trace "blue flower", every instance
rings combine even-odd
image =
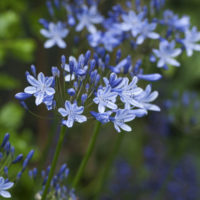
[[[79,21],[79,23],[76,27],[76,31],[82,31],[85,26],[89,32],[92,33],[96,32],[97,31],[95,25],[93,24],[98,24],[102,22],[103,21],[103,17],[98,13],[97,9],[98,8],[94,5],[89,8],[85,5],[83,5],[81,12],[77,14],[77,17]]]
[[[5,190],[11,189],[9,188],[13,187],[14,183],[12,182],[7,181],[2,177],[0,177],[0,196],[1,196],[5,198],[11,198],[11,194],[7,191]]]
[[[36,78],[31,75],[27,75],[27,81],[32,85],[30,86],[29,86],[24,89],[24,92],[29,94],[33,94],[36,98],[35,102],[37,106],[38,105],[41,104],[46,97],[51,96],[55,93],[55,89],[51,87],[52,83],[53,85],[54,77],[45,77],[43,73],[41,72],[40,72],[37,77],[38,80],[36,80]]]
[[[115,117],[112,117],[111,120],[114,124],[115,130],[116,128],[117,132],[121,132],[120,128],[125,131],[131,132],[130,131],[132,130],[131,127],[126,124],[125,123],[125,122],[129,122],[133,120],[138,114],[140,117],[146,114],[148,113],[145,110],[141,109],[132,110],[128,109],[118,109],[116,112],[116,113]]]
[[[129,79],[125,77],[123,80],[123,84],[121,84],[121,88],[119,90],[118,88],[120,98],[123,103],[125,104],[125,108],[128,109],[130,109],[132,105],[133,106],[141,108],[143,108],[143,106],[140,102],[135,99],[135,96],[141,93],[143,90],[137,86],[138,79],[137,77],[133,77],[132,81],[129,84]]]
[[[98,111],[101,113],[105,112],[105,108],[107,107],[111,109],[117,109],[117,105],[115,104],[116,100],[116,97],[119,95],[115,92],[112,92],[112,90],[111,86],[107,85],[107,86],[103,88],[99,88],[97,92],[96,97],[93,99],[94,103],[98,104]]]
[[[185,31],[185,37],[182,41],[182,42],[185,47],[187,54],[187,56],[192,56],[193,52],[193,50],[198,51],[200,51],[200,44],[197,44],[195,43],[200,41],[200,32],[198,32],[196,27],[193,27],[192,30],[189,30]]]
[[[139,104],[142,104],[144,109],[154,111],[160,111],[160,108],[156,105],[150,103],[155,100],[158,96],[158,92],[156,91],[155,91],[151,93],[151,85],[147,85],[146,89],[137,96],[134,98],[139,102],[141,103]]]
[[[80,115],[83,113],[84,109],[84,107],[82,106],[78,107],[76,102],[72,104],[71,105],[70,101],[65,101],[65,108],[60,108],[59,107],[58,112],[64,117],[68,116],[68,119],[62,121],[63,125],[64,125],[70,128],[71,127],[72,127],[75,121],[81,123],[85,122],[86,120],[87,122],[87,118],[83,115]]]
[[[114,48],[120,44],[121,40],[121,36],[122,32],[118,29],[110,29],[104,32],[98,31],[91,34],[88,37],[89,44],[93,47],[97,47],[98,46],[103,45],[106,50],[111,52],[113,49]]]
[[[159,58],[159,60],[157,64],[157,67],[161,68],[165,66],[166,65],[172,65],[177,67],[180,66],[180,63],[173,58],[181,54],[182,50],[179,48],[175,48],[175,41],[169,42],[165,40],[163,41],[161,41],[159,46],[159,50],[155,49],[153,49],[154,54]]]
[[[166,10],[163,14],[164,19],[163,20],[163,21],[164,22],[160,21],[165,24],[171,29],[176,29],[180,31],[184,31],[183,32],[189,28],[190,24],[190,18],[188,16],[184,16],[180,18],[179,18],[177,14],[176,16],[171,10]]]
[[[128,14],[122,14],[122,17],[123,21],[120,25],[119,23],[119,29],[120,27],[122,31],[131,31],[133,37],[135,37],[140,33],[140,29],[142,24],[142,21],[144,17],[144,13],[142,12],[141,11],[138,15],[133,11],[129,11]]]
[[[155,23],[148,23],[148,20],[147,19],[142,22],[139,30],[140,30],[138,34],[139,36],[137,37],[136,44],[140,45],[141,44],[143,43],[146,38],[157,39],[159,38],[159,34],[152,31],[156,30],[155,29],[157,24]]]
[[[67,28],[65,28],[64,24],[61,22],[57,22],[56,24],[52,22],[50,22],[48,26],[48,30],[46,29],[41,29],[40,33],[48,39],[45,43],[44,46],[46,48],[50,48],[55,45],[56,45],[61,48],[66,48],[67,45],[63,39],[64,38],[68,35],[68,31],[69,32]]]

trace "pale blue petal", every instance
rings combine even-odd
[[[76,121],[80,123],[82,123],[86,121],[87,121],[87,117],[86,117],[83,115],[80,115],[76,116]]]
[[[46,94],[50,96],[51,95],[55,94],[55,89],[50,87],[48,89],[47,87],[45,91],[46,93]]]
[[[44,93],[43,92],[39,92],[36,97],[35,103],[37,106],[41,104],[44,98]]]
[[[38,75],[38,79],[39,83],[44,84],[45,82],[45,77],[43,73],[41,71]]]
[[[59,108],[58,111],[63,117],[66,117],[68,114],[68,112],[63,108]]]
[[[33,86],[38,87],[39,83],[38,80],[35,79],[32,75],[28,75],[27,77],[27,81]]]
[[[24,91],[24,92],[29,94],[33,94],[37,92],[37,89],[36,88],[32,86],[29,86],[25,88]]]
[[[50,48],[56,44],[56,41],[54,39],[51,39],[47,40],[44,44],[44,48]]]
[[[11,194],[9,192],[5,191],[0,191],[0,195],[4,197],[5,198],[11,198]]]

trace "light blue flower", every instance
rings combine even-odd
[[[103,45],[106,50],[111,52],[113,49],[114,48],[120,44],[121,40],[121,32],[117,31],[118,30],[117,28],[114,32],[113,29],[109,29],[109,30],[103,33],[104,32],[98,31],[93,33],[88,36],[88,39],[89,43],[92,47],[96,47],[100,45]]]
[[[180,63],[173,58],[181,54],[182,50],[179,48],[175,48],[176,43],[174,42],[176,41],[167,42],[169,41],[163,40],[165,41],[161,41],[159,46],[159,50],[155,49],[153,49],[154,54],[159,58],[159,60],[157,64],[157,67],[161,68],[168,64],[176,67],[180,66]]]
[[[115,104],[116,100],[116,97],[119,95],[115,92],[112,92],[112,90],[111,86],[107,85],[107,86],[103,88],[99,88],[97,91],[96,97],[93,99],[94,103],[98,104],[98,111],[101,113],[105,112],[105,108],[107,107],[111,109],[117,109],[117,105]]]
[[[0,196],[1,196],[5,198],[11,198],[11,194],[7,191],[5,190],[11,189],[9,188],[13,187],[14,183],[12,182],[7,181],[2,177],[0,177]]]
[[[45,97],[46,98],[48,96],[52,96],[55,92],[54,88],[51,87],[53,83],[54,79],[54,77],[45,77],[43,73],[41,72],[40,72],[37,77],[38,80],[36,80],[36,78],[31,75],[27,75],[27,81],[32,85],[27,87],[24,90],[25,93],[32,94],[36,97],[36,98],[35,102],[37,106],[38,105],[42,103]]]
[[[155,23],[148,23],[148,20],[147,19],[145,20],[141,23],[140,29],[139,27],[140,30],[138,34],[139,35],[136,40],[136,44],[140,45],[141,44],[143,43],[146,38],[157,39],[159,38],[159,34],[155,32],[153,32],[155,29],[157,24]]]
[[[193,27],[192,30],[189,30],[185,31],[185,37],[182,41],[182,42],[186,49],[187,55],[188,56],[192,56],[193,52],[193,50],[198,51],[200,51],[200,44],[197,44],[195,43],[200,41],[200,32],[198,32],[196,27]]]
[[[114,126],[117,131],[117,132],[121,132],[120,128],[125,131],[129,132],[133,129],[131,127],[124,123],[132,121],[138,114],[140,116],[138,117],[145,116],[143,115],[147,114],[145,110],[141,109],[132,110],[128,109],[120,109],[116,111],[116,113],[115,117],[112,117],[111,120],[114,124]]]
[[[135,96],[140,94],[143,90],[137,86],[138,79],[137,77],[133,77],[132,81],[129,84],[129,79],[126,77],[125,77],[122,84],[120,84],[121,88],[117,89],[118,90],[121,101],[125,104],[125,108],[128,109],[130,109],[132,105],[133,106],[141,108],[143,108],[143,106],[140,102],[135,99]]]
[[[136,37],[140,32],[140,28],[142,24],[142,21],[144,17],[144,13],[142,12],[141,11],[138,15],[133,11],[132,10],[127,13],[129,14],[122,14],[122,18],[123,22],[120,24],[119,29],[120,27],[122,31],[131,31],[133,37]]]
[[[152,87],[151,89],[151,85],[147,85],[147,86],[144,91],[134,98],[140,102],[142,104],[144,109],[154,111],[160,111],[160,108],[156,105],[150,103],[155,100],[158,96],[158,92],[156,91],[155,91],[151,93]]]
[[[48,26],[48,30],[46,29],[42,29],[41,28],[40,33],[48,39],[45,43],[44,46],[46,48],[50,48],[55,45],[56,45],[61,48],[66,48],[67,45],[63,39],[64,38],[68,35],[69,32],[67,28],[65,28],[64,24],[61,22],[57,22],[56,24],[52,22],[50,22]]]
[[[97,31],[95,25],[93,24],[98,24],[102,22],[103,21],[103,17],[98,13],[97,9],[98,8],[94,5],[89,8],[85,5],[83,5],[81,12],[77,14],[77,17],[79,21],[78,25],[76,27],[76,31],[82,31],[85,26],[89,32],[92,33],[96,32]]]
[[[178,15],[175,15],[171,10],[166,10],[163,14],[164,19],[163,20],[164,24],[168,25],[170,28],[179,30],[180,31],[184,31],[188,29],[190,25],[190,18],[188,16],[184,16],[180,18],[179,19]]]
[[[63,117],[68,117],[68,119],[62,121],[63,125],[64,125],[70,128],[71,127],[72,127],[75,121],[81,123],[86,122],[84,121],[88,121],[87,120],[86,116],[80,114],[82,114],[84,110],[84,107],[82,106],[78,107],[77,103],[75,101],[72,105],[70,101],[65,101],[65,108],[59,108],[58,111]]]

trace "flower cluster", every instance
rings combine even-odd
[[[14,182],[12,181],[18,180],[21,178],[22,174],[25,170],[35,151],[31,150],[23,161],[23,156],[24,155],[20,154],[16,156],[15,153],[15,148],[10,144],[9,139],[10,135],[7,133],[6,133],[0,147],[0,196],[2,196],[5,198],[9,198],[12,196],[11,195],[7,190],[14,186]],[[20,163],[22,163],[22,167],[20,167],[20,169],[17,174],[11,174],[12,172],[11,168],[16,166],[16,165]]]
[[[152,56],[153,53],[154,57],[154,63],[158,58],[157,67],[167,69],[167,65],[180,66],[179,62],[175,60],[175,57],[179,56],[185,49],[188,57],[192,55],[194,51],[200,51],[200,33],[195,26],[191,28],[190,22],[190,18],[187,16],[180,17],[169,10],[164,10],[162,18],[156,18],[155,13],[159,12],[164,6],[164,0],[151,0],[149,6],[145,5],[144,7],[140,0],[135,0],[135,6],[128,1],[125,8],[118,4],[113,6],[111,10],[108,12],[107,17],[103,17],[98,10],[98,3],[95,1],[87,1],[77,0],[72,3],[61,1],[56,1],[55,5],[48,1],[48,9],[51,16],[57,14],[52,10],[57,10],[61,11],[63,7],[68,17],[67,21],[49,22],[41,18],[40,22],[46,28],[41,30],[41,34],[49,39],[45,42],[45,48],[49,48],[56,44],[61,48],[65,48],[66,44],[63,39],[66,37],[70,29],[74,28],[76,32],[80,32],[86,28],[90,34],[87,36],[90,47],[99,48],[103,46],[106,50],[111,52],[118,46],[128,40],[135,49],[144,43],[146,39],[157,40],[152,43],[148,43],[148,54]],[[99,25],[98,29],[95,25]],[[140,51],[139,47],[137,50]]]
[[[16,98],[22,101],[33,95],[35,99],[36,106],[44,102],[48,109],[58,109],[58,111],[62,117],[62,124],[68,127],[72,127],[75,122],[82,123],[91,117],[88,116],[91,115],[104,124],[109,122],[113,123],[116,130],[120,133],[120,129],[127,131],[131,131],[131,128],[125,123],[131,121],[137,117],[141,117],[147,114],[148,110],[159,111],[159,107],[151,103],[159,96],[157,91],[151,91],[152,89],[150,83],[144,90],[138,85],[140,79],[150,80],[154,81],[160,79],[160,74],[151,74],[143,75],[143,71],[139,70],[140,64],[132,65],[130,55],[120,61],[118,56],[119,52],[116,55],[117,64],[115,66],[111,65],[109,54],[103,54],[99,55],[95,53],[92,58],[90,51],[87,51],[85,55],[81,54],[77,59],[71,55],[69,58],[69,63],[66,63],[66,59],[63,55],[60,62],[62,62],[60,71],[57,67],[52,67],[52,76],[46,77],[41,71],[36,77],[36,70],[34,66],[31,66],[32,75],[27,72],[26,75],[27,80],[31,86],[26,87],[23,93],[19,93],[15,95]]]
[[[51,181],[50,187],[49,190],[47,197],[47,200],[52,200],[50,199],[59,200],[64,200],[68,199],[72,200],[76,200],[77,198],[74,193],[74,190],[70,189],[67,187],[66,186],[66,181],[69,173],[69,169],[68,169],[66,164],[63,164],[57,174],[55,174]],[[38,200],[40,200],[43,192],[43,190],[47,181],[50,169],[50,167],[46,168],[48,169],[42,171],[41,174],[42,179],[43,179],[42,183],[42,187],[43,189],[35,195],[35,199]],[[29,175],[33,180],[37,178],[38,172],[37,168],[33,168],[35,169],[29,171]]]

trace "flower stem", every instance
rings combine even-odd
[[[52,162],[50,171],[48,177],[47,182],[46,182],[44,191],[42,195],[42,199],[40,200],[45,200],[47,195],[50,184],[53,177],[57,162],[58,158],[59,155],[62,147],[62,145],[64,138],[66,130],[66,128],[67,127],[63,126],[62,125],[59,138],[56,148],[53,160]]]
[[[78,184],[82,176],[83,172],[90,157],[95,145],[98,133],[99,133],[101,123],[98,121],[97,121],[94,128],[92,137],[89,143],[89,145],[84,157],[80,165],[77,173],[72,183],[72,187],[75,188]]]
[[[95,198],[93,199],[99,199],[99,196],[108,176],[114,160],[118,152],[120,147],[123,140],[124,133],[123,135],[123,133],[119,133],[118,135],[117,133],[117,138],[115,140],[112,151],[110,153],[108,156],[103,168],[100,174],[99,173],[99,177],[98,181],[99,180],[97,185],[95,193]]]

